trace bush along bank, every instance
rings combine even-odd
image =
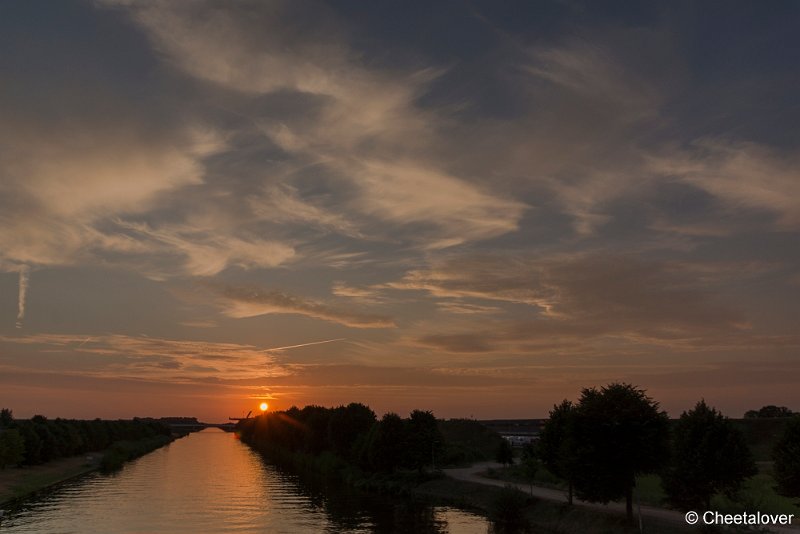
[[[118,469],[126,462],[135,459],[155,450],[173,441],[172,436],[160,435],[155,436],[134,441],[119,441],[115,443],[105,451],[100,462],[100,468],[104,471],[110,471]]]

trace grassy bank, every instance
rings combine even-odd
[[[638,526],[627,525],[624,518],[616,514],[608,514],[540,499],[531,498],[520,491],[518,497],[523,505],[520,512],[527,524],[530,532],[553,534],[582,534],[589,532],[600,534],[631,533],[639,532]],[[448,478],[442,478],[422,483],[414,489],[413,495],[430,500],[438,504],[449,505],[472,510],[492,518],[503,512],[503,504],[507,497],[507,489]],[[675,534],[694,531],[685,526],[662,522],[647,518],[647,532],[654,534]]]
[[[112,470],[118,468],[128,461],[141,456],[171,442],[173,438],[166,436],[158,436],[130,442],[117,442],[106,450],[52,461],[41,465],[9,468],[0,471],[0,504],[6,504],[47,488],[96,470]]]
[[[792,514],[800,518],[800,507],[797,500],[777,494],[775,490],[776,484],[771,472],[771,462],[763,462],[759,464],[760,473],[745,481],[735,501],[719,493],[712,498],[712,509],[727,513],[738,513],[749,510],[757,510],[764,513],[781,514]],[[636,477],[638,497],[643,505],[669,508],[660,478],[657,474]],[[487,478],[522,484],[530,484],[520,466],[516,465],[505,468],[490,468],[486,474]],[[542,466],[538,469],[534,478],[534,485],[562,490],[568,489],[566,483],[554,476]]]
[[[412,498],[434,504],[451,506],[472,511],[493,520],[508,512],[507,495],[508,489],[452,479],[437,472],[398,471],[390,474],[367,473],[331,454],[311,455],[272,447],[270,453],[264,456],[267,460],[290,469],[318,477],[331,477],[358,490]],[[555,534],[612,533],[637,533],[639,528],[625,524],[625,518],[615,513],[606,513],[539,499],[533,499],[521,492],[516,492],[522,503],[520,511],[530,531]],[[685,527],[648,518],[646,521],[650,534],[674,534],[693,531]],[[521,532],[518,528],[506,532]]]
[[[43,489],[98,469],[99,465],[100,454],[90,456],[84,455],[57,460],[41,465],[14,468],[10,468],[0,471],[0,504],[4,504]]]

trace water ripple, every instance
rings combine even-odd
[[[414,525],[414,530],[433,533],[486,533],[488,526],[483,518],[451,508],[428,508],[428,513],[416,513],[382,502],[361,502],[357,499],[334,498],[316,488],[311,492],[298,477],[287,474],[268,464],[230,434],[210,429],[182,439],[131,463],[113,475],[91,474],[24,503],[10,512],[0,527],[0,533],[106,534],[173,533],[213,532],[222,533],[363,533],[404,531],[403,526]],[[427,524],[418,525],[421,516],[427,518]]]

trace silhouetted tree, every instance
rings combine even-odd
[[[407,421],[405,430],[406,436],[405,442],[406,448],[405,454],[406,466],[421,471],[425,465],[433,464],[436,456],[441,457],[444,441],[433,413],[429,411],[414,410]]]
[[[538,444],[538,456],[550,472],[568,482],[568,504],[573,504],[573,491],[574,483],[579,467],[578,461],[577,440],[575,424],[575,412],[576,408],[571,401],[565,400],[560,404],[554,406],[540,433]]]
[[[794,414],[790,409],[784,406],[767,405],[757,410],[749,410],[744,415],[745,418],[775,418],[790,417]]]
[[[42,463],[41,451],[42,447],[42,442],[31,421],[19,421],[17,427],[24,441],[25,454],[22,462],[27,465],[36,465]]]
[[[43,416],[35,416],[32,420],[34,423],[34,429],[41,441],[40,457],[42,462],[45,463],[62,457],[59,441],[53,431],[53,425],[48,423]]]
[[[17,429],[4,428],[0,430],[0,469],[4,469],[8,465],[18,465],[23,461],[25,449],[24,446],[24,439]]]
[[[742,434],[728,419],[701,400],[692,410],[683,413],[674,429],[671,462],[662,477],[663,486],[669,500],[673,505],[687,509],[711,509],[710,499],[715,493],[721,492],[733,498],[745,479],[757,473],[755,462]]]
[[[13,422],[14,422],[12,412],[9,408],[2,408],[0,411],[0,427],[8,428],[12,426]]]
[[[328,438],[335,453],[344,458],[350,459],[354,458],[353,451],[353,446],[361,435],[368,433],[377,420],[375,414],[369,407],[359,403],[352,403],[347,406],[341,406],[333,410],[328,423]]]
[[[646,396],[644,391],[628,384],[614,383],[598,390],[594,388],[584,389],[574,415],[577,446],[578,469],[576,470],[575,487],[578,495],[585,500],[596,502],[608,502],[625,496],[626,504],[626,513],[629,520],[633,518],[633,491],[637,475],[656,472],[668,459],[668,419],[666,413],[659,410],[659,404]]]
[[[89,451],[99,451],[107,448],[115,441],[123,440],[136,441],[158,435],[171,436],[169,427],[157,421],[148,419],[108,421],[99,420],[87,421],[62,419],[50,420],[38,414],[30,420],[13,420],[13,428],[18,431],[24,442],[24,456],[22,463],[28,465],[36,465],[65,456],[82,454]]]
[[[330,449],[329,432],[329,421],[333,410],[324,407],[311,405],[304,407],[299,414],[301,420],[304,424],[306,429],[307,435],[305,442],[307,452],[317,454]]]
[[[391,472],[401,465],[406,445],[405,425],[401,417],[395,413],[389,412],[384,415],[381,420],[374,428],[370,435],[368,449],[368,462],[372,469],[376,471]]]
[[[800,497],[800,416],[795,416],[787,425],[783,435],[773,448],[774,475],[779,493],[793,497]]]

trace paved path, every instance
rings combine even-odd
[[[482,475],[489,468],[502,468],[501,464],[494,462],[481,462],[465,468],[443,469],[444,473],[452,478],[477,483],[502,487],[511,485],[526,493],[538,498],[559,502],[567,502],[567,492],[560,490],[523,484],[488,478]],[[685,513],[667,509],[642,505],[641,510],[644,526],[647,522],[646,518],[654,518],[664,521],[686,525]],[[605,504],[588,502],[574,498],[574,504],[576,505],[609,513],[625,514],[625,503],[613,503]],[[797,523],[800,518],[794,518],[795,525],[791,527],[771,527],[770,531],[779,534],[796,534],[800,533]],[[634,502],[634,514],[637,515],[637,508]]]

